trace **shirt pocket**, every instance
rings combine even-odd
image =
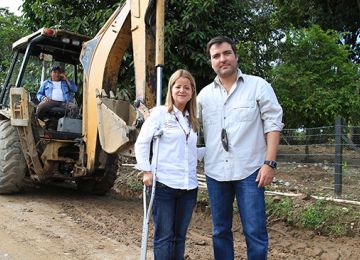
[[[255,107],[256,102],[252,100],[240,100],[232,107],[232,111],[231,114],[236,122],[241,122],[250,121],[255,117],[256,109],[256,105]]]

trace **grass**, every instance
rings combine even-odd
[[[304,228],[312,230],[318,234],[322,235],[339,236],[354,235],[355,233],[359,234],[360,226],[360,216],[359,207],[353,206],[336,204],[322,200],[306,200],[306,201],[284,197],[279,199],[280,198],[267,197],[266,200],[267,206],[268,222],[270,223],[274,221],[282,221],[289,225],[300,228]]]
[[[270,226],[274,223],[280,221],[295,228],[313,230],[316,234],[334,237],[360,235],[360,212],[359,207],[351,205],[335,204],[328,201],[311,199],[305,200],[297,198],[266,196],[267,215],[268,225]],[[198,206],[205,210],[209,210],[209,204],[207,194],[207,192],[203,190],[199,190],[198,197]],[[236,207],[236,203],[234,203],[234,214],[238,214]]]
[[[294,207],[293,203],[291,199],[286,197],[280,200],[276,199],[272,197],[266,197],[267,213],[268,219],[269,221],[273,219],[279,220],[283,220],[286,223],[290,225],[294,224],[294,215],[293,217],[294,211]]]
[[[137,176],[127,176],[126,183],[128,188],[133,191],[142,191],[143,189],[143,185],[141,181],[140,182]]]

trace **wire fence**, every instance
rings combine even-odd
[[[301,194],[323,197],[332,197],[350,200],[360,201],[360,126],[351,126],[341,124],[341,120],[337,120],[337,124],[333,126],[328,126],[313,128],[283,129],[277,157],[278,167],[274,180],[271,185],[266,188],[270,192],[277,192]],[[200,187],[206,188],[205,178],[202,165],[200,163],[198,173]]]
[[[360,201],[360,126],[351,126],[341,124],[341,120],[337,120],[337,124],[333,126],[327,126],[315,128],[283,129],[282,135],[278,153],[278,157],[279,167],[275,179],[270,187],[270,190],[298,193],[303,193],[317,196],[336,197],[344,199]]]

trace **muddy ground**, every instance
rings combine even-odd
[[[77,192],[73,184],[40,186],[28,183],[24,191],[20,194],[9,196],[0,196],[0,259],[127,259],[139,259],[141,239],[143,211],[142,200],[137,189],[139,184],[127,175],[118,178],[114,190],[104,197],[85,195]],[[269,252],[269,259],[360,259],[360,234],[349,237],[332,238],[325,236],[319,236],[312,231],[299,229],[287,226],[282,221],[270,221],[269,228],[270,243]],[[212,259],[211,228],[210,211],[206,205],[199,204],[194,213],[187,239],[186,259]],[[234,216],[234,227],[236,254],[236,259],[246,259],[245,246],[238,217]],[[148,251],[151,251],[152,232],[150,230]]]

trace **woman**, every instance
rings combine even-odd
[[[196,88],[194,79],[188,71],[181,69],[172,74],[169,80],[166,102],[166,106],[161,106],[154,108],[149,117],[145,122],[135,144],[135,152],[137,163],[136,168],[143,171],[143,183],[147,186],[152,185],[152,172],[154,165],[149,163],[149,153],[153,136],[157,130],[162,129],[163,133],[159,141],[156,190],[153,205],[154,233],[154,254],[155,260],[178,259],[184,259],[185,243],[186,234],[196,202],[198,186],[196,173],[197,157],[197,147],[196,149],[198,123],[196,117]]]

